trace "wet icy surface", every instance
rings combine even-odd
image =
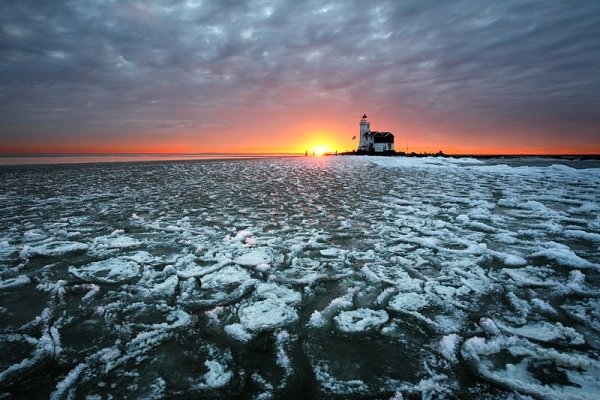
[[[528,398],[595,399],[600,391],[600,290],[600,169],[589,164],[553,165],[470,160],[331,157],[317,158],[14,167],[0,167],[0,383],[1,397],[114,399],[121,398],[433,398],[515,399]]]

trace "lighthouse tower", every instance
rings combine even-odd
[[[362,118],[359,125],[360,127],[360,134],[359,138],[360,138],[358,149],[361,150],[365,150],[369,148],[368,140],[368,136],[364,134],[366,134],[370,132],[370,123],[368,122],[366,114],[363,114]]]

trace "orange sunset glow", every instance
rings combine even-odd
[[[143,6],[127,3],[79,7],[64,5],[28,13],[25,8],[7,6],[2,16],[1,110],[0,153],[290,153],[350,151],[357,149],[360,116],[367,113],[374,129],[394,133],[396,152],[443,152],[447,154],[600,154],[600,84],[595,36],[587,31],[596,24],[585,22],[595,14],[582,12],[562,22],[564,12],[558,4],[543,13],[536,9],[522,15],[507,5],[484,11],[475,5],[454,9],[421,7],[424,18],[415,18],[400,4],[384,3],[354,8],[340,1],[323,8],[299,4],[296,8],[268,2],[243,6],[176,3],[168,11],[156,3]],[[554,54],[568,54],[568,67]],[[196,24],[190,14],[205,22]],[[537,27],[523,33],[521,27]],[[87,26],[102,26],[92,31]]]

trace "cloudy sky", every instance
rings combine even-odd
[[[301,151],[320,145],[341,151],[355,147],[360,115],[368,113],[372,129],[392,131],[396,136],[396,148],[423,151],[443,150],[449,153],[529,153],[600,152],[600,0],[412,1],[232,1],[228,0],[148,1],[16,1],[0,2],[0,152],[278,152]]]

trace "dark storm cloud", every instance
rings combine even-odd
[[[430,121],[471,121],[512,126],[551,126],[581,134],[598,132],[600,118],[600,4],[596,1],[454,1],[450,2],[426,1],[371,2],[355,1],[162,1],[150,2],[120,1],[104,2],[75,0],[2,2],[0,10],[0,134],[4,141],[27,133],[39,137],[113,131],[121,133],[194,128],[221,129],[234,128],[231,116],[254,110],[281,109],[290,112],[320,96],[356,110],[356,102],[371,104],[388,113],[403,113]]]

